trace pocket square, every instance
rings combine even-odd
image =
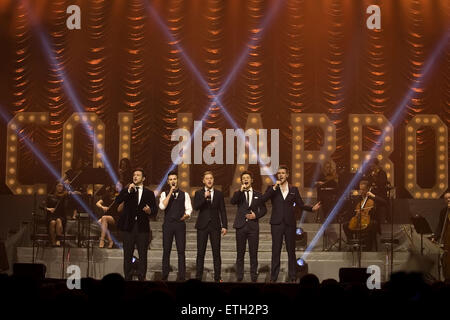
[[[254,199],[258,199],[257,195],[256,197],[255,195]]]

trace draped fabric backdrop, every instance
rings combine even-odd
[[[290,119],[292,113],[326,113],[337,127],[337,148],[332,157],[336,163],[348,166],[350,133],[347,116],[352,113],[383,114],[389,119],[410,89],[420,78],[422,68],[438,43],[450,30],[450,1],[406,0],[284,0],[226,0],[138,0],[122,1],[100,0],[34,0],[24,1],[0,0],[0,38],[2,42],[0,74],[0,105],[12,115],[26,111],[50,111],[50,124],[45,126],[28,126],[22,131],[46,154],[55,168],[61,168],[62,146],[62,124],[74,111],[73,103],[64,90],[57,71],[64,71],[82,109],[96,113],[106,124],[106,151],[114,166],[118,165],[118,112],[131,112],[133,116],[131,151],[132,164],[147,168],[149,183],[158,184],[171,163],[171,149],[177,143],[170,141],[170,135],[177,127],[177,113],[192,113],[194,120],[199,120],[209,111],[202,128],[219,128],[223,133],[232,126],[217,103],[211,103],[212,94],[219,93],[228,80],[220,100],[240,128],[245,128],[248,113],[261,113],[264,128],[280,128],[280,162],[291,165],[292,131]],[[395,150],[391,157],[395,167],[395,179],[401,197],[409,195],[404,188],[404,125],[416,114],[437,114],[449,127],[450,123],[450,46],[446,45],[444,50],[435,61],[429,76],[416,90],[395,130]],[[433,171],[435,147],[435,133],[425,127],[418,132],[417,151],[419,182],[423,187],[433,185],[435,177]],[[19,178],[22,183],[49,182],[53,180],[42,165],[24,144],[19,144]],[[200,173],[208,168],[215,171],[217,183],[227,188],[231,183],[235,165],[191,166],[191,186],[200,185]],[[75,153],[92,160],[92,142],[80,127],[76,132]],[[381,30],[368,30],[366,26],[366,7],[375,3],[381,7]],[[68,30],[66,7],[75,3],[81,7],[81,30]],[[317,151],[322,143],[322,131],[308,127],[305,133],[305,148]],[[378,128],[368,127],[364,132],[363,148],[371,149],[381,133]],[[3,146],[0,150],[0,191],[7,194],[9,189],[4,185],[5,151]],[[182,54],[188,55],[210,88],[210,93],[197,78]],[[39,36],[48,38],[55,61],[49,61]],[[242,52],[247,49],[249,53],[232,78],[228,78]],[[310,184],[316,165],[305,165],[306,182]],[[154,9],[170,32],[170,38],[152,14]],[[4,121],[0,129],[2,146],[6,145]],[[275,9],[272,19],[265,19]]]

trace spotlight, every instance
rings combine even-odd
[[[304,259],[302,258],[297,258],[296,263],[296,278],[297,280],[302,278],[302,277],[308,273],[308,269],[309,269],[308,265]]]
[[[307,234],[301,227],[297,227],[296,230],[296,249],[300,250],[304,250],[306,248],[307,244]]]
[[[133,276],[137,276],[139,275],[139,271],[138,267],[139,263],[139,258],[133,255],[132,259],[131,270],[132,270],[131,272],[132,278]]]

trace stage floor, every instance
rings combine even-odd
[[[298,247],[297,257],[304,257],[308,265],[308,272],[316,274],[320,280],[331,278],[338,280],[340,268],[357,266],[358,257],[344,241],[340,244],[342,251],[338,251],[339,225],[335,224],[330,225],[327,231],[327,238],[325,242],[322,236],[318,236],[314,244],[311,243],[322,225],[313,223],[304,223],[303,230],[308,234],[306,246]],[[123,254],[121,249],[98,249],[98,242],[94,241],[93,246],[89,253],[89,271],[88,267],[88,253],[86,248],[77,248],[74,243],[69,243],[65,253],[64,270],[69,265],[78,265],[81,269],[82,275],[100,279],[105,275],[113,272],[123,274]],[[147,280],[161,280],[162,248],[162,225],[157,221],[152,223],[153,240],[149,246]],[[390,263],[386,248],[379,240],[390,237],[390,225],[382,225],[382,234],[378,236],[378,252],[363,252],[361,258],[361,266],[377,265],[380,269],[382,282],[388,280]],[[35,261],[47,265],[47,278],[64,278],[68,276],[62,268],[62,248],[38,247],[35,253]],[[235,273],[236,247],[234,230],[230,229],[228,234],[222,238],[221,248],[222,266],[222,280],[227,281],[236,281]],[[258,256],[259,262],[259,271],[258,282],[267,282],[269,278],[271,255],[271,244],[270,225],[263,223],[260,229],[260,239]],[[406,238],[406,232],[411,228],[406,225],[394,225],[394,237],[399,240],[399,244],[394,247],[394,258],[393,271],[405,270],[410,254],[411,244]],[[196,247],[196,232],[193,225],[194,221],[189,221],[187,225],[186,264],[187,270],[186,279],[195,277]],[[213,281],[213,265],[211,248],[208,241],[205,263],[204,281]],[[32,261],[32,254],[33,250],[31,246],[22,246],[17,248],[17,262],[28,263]],[[287,254],[283,246],[279,279],[280,283],[287,278]],[[169,280],[175,280],[177,267],[177,251],[174,243],[171,255],[171,265],[173,269],[169,276]],[[245,270],[244,281],[250,281],[249,266],[249,256],[247,250],[245,260]],[[75,232],[76,221],[68,221],[68,233]],[[93,224],[91,234],[98,234],[98,228]],[[311,251],[304,256],[305,250],[309,244]]]

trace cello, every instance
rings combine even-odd
[[[370,223],[370,213],[369,215],[370,210],[374,208],[375,204],[374,200],[369,198],[368,193],[371,192],[372,187],[370,187],[364,198],[356,205],[355,210],[355,214],[349,222],[349,229],[353,231],[359,231],[367,229]]]

